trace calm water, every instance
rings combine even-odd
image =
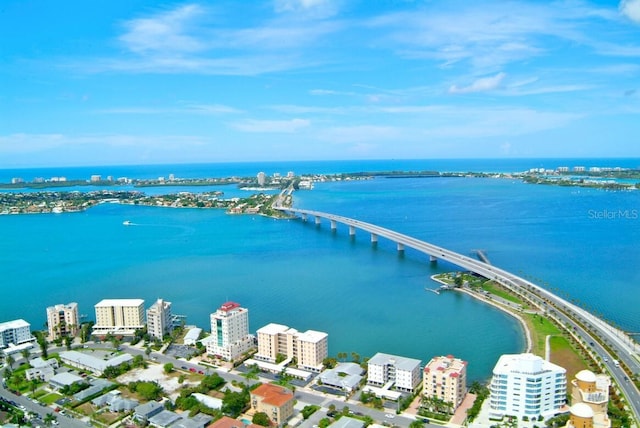
[[[426,360],[436,354],[452,354],[469,360],[470,377],[478,379],[488,377],[500,353],[519,352],[524,347],[521,329],[509,316],[457,293],[436,295],[423,289],[434,286],[428,277],[436,272],[454,269],[445,263],[430,266],[425,256],[409,251],[399,258],[392,244],[382,240],[374,250],[363,232],[352,242],[342,228],[333,236],[327,223],[321,226],[249,216],[228,216],[221,211],[102,205],[83,213],[56,215],[0,216],[0,275],[4,292],[0,304],[0,321],[23,317],[36,328],[44,325],[46,305],[78,301],[82,313],[93,319],[93,305],[103,298],[145,298],[148,307],[158,296],[173,302],[174,312],[187,315],[189,323],[208,328],[208,316],[224,300],[234,300],[249,308],[252,332],[269,322],[283,323],[302,330],[310,328],[329,332],[331,354],[355,351],[367,357],[380,350]],[[640,285],[639,219],[607,215],[640,209],[639,192],[620,192],[528,185],[512,180],[447,178],[443,179],[379,179],[359,182],[318,184],[313,191],[295,193],[295,205],[363,219],[467,254],[478,248],[484,249],[493,263],[566,294],[629,330],[640,331]],[[335,172],[348,165],[329,162],[313,166],[283,165],[279,171]],[[150,166],[148,174],[187,176],[188,166]],[[200,166],[196,176],[234,176],[233,167],[219,171],[213,166]],[[254,175],[263,165],[243,165],[235,170],[235,175]],[[379,165],[379,170],[412,169],[390,162]],[[136,176],[134,167],[119,167],[124,176]],[[543,166],[575,165],[567,160]],[[626,166],[602,161],[593,166]],[[511,165],[496,165],[493,170],[510,170]],[[137,226],[123,227],[123,220],[130,220]],[[519,170],[539,166],[521,163]],[[53,170],[40,173],[63,174]]]

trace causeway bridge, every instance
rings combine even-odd
[[[361,230],[370,234],[371,242],[375,244],[381,237],[396,243],[398,251],[403,251],[408,247],[428,255],[431,261],[443,260],[489,279],[493,280],[514,291],[527,296],[541,307],[546,307],[547,300],[556,308],[574,315],[581,323],[592,326],[595,331],[613,345],[619,356],[635,374],[640,372],[640,363],[638,359],[640,352],[640,346],[626,333],[616,328],[582,308],[519,276],[493,265],[392,230],[373,224],[342,216],[318,211],[287,207],[277,205],[273,208],[290,214],[300,216],[303,220],[308,221],[309,217],[313,217],[316,225],[320,225],[323,219],[330,222],[331,231],[336,231],[339,223],[347,226],[351,237],[355,237],[356,230]],[[636,414],[640,413],[640,401],[637,390],[631,396],[636,397],[635,410]],[[633,386],[619,379],[626,386]],[[574,324],[573,329],[577,330],[578,326]]]

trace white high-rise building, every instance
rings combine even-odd
[[[217,356],[230,362],[249,350],[253,345],[253,338],[249,333],[249,324],[248,309],[240,307],[239,303],[231,302],[226,302],[214,313],[211,314],[211,328],[212,338],[207,345],[207,353],[211,355]]]
[[[31,334],[30,329],[30,324],[22,319],[0,323],[0,349],[4,349],[10,346],[16,346],[36,340]]]
[[[534,418],[541,416],[545,418],[551,417],[560,412],[567,400],[567,385],[565,369],[530,353],[516,354],[502,355],[493,370],[493,375],[490,385],[490,416],[498,418],[505,416],[510,416]]]
[[[173,327],[172,322],[171,302],[164,301],[163,299],[159,299],[146,311],[147,327],[147,331],[150,336],[156,339],[162,340],[165,335],[170,333]]]
[[[140,299],[105,299],[95,305],[96,322],[93,328],[93,335],[103,335],[110,334],[128,336],[133,336],[138,329],[143,329],[145,325],[144,318],[144,300]]]
[[[367,384],[379,387],[381,387],[390,382],[394,384],[396,391],[408,392],[413,393],[415,389],[420,383],[420,360],[381,353],[376,353],[368,362],[368,369]]]
[[[80,324],[78,312],[78,306],[76,302],[65,304],[60,304],[53,306],[47,308],[47,323],[49,336],[50,340],[55,340],[59,338],[68,336],[73,337],[77,334]]]
[[[272,323],[257,330],[258,351],[254,358],[260,360],[275,363],[279,353],[287,359],[296,358],[298,367],[300,368],[318,372],[322,370],[323,366],[323,361],[328,355],[328,337],[327,333],[317,331],[309,330],[303,333],[298,332],[296,329],[283,325]]]
[[[259,172],[257,175],[257,182],[259,186],[264,186],[266,182],[266,174],[263,172]]]

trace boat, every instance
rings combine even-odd
[[[123,225],[128,226],[133,225],[133,223],[131,221],[127,220],[126,219],[123,223]]]

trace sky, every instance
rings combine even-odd
[[[550,157],[640,157],[640,0],[605,1],[475,0],[315,0],[215,1],[1,0],[0,11],[0,168],[98,165],[301,160]]]

